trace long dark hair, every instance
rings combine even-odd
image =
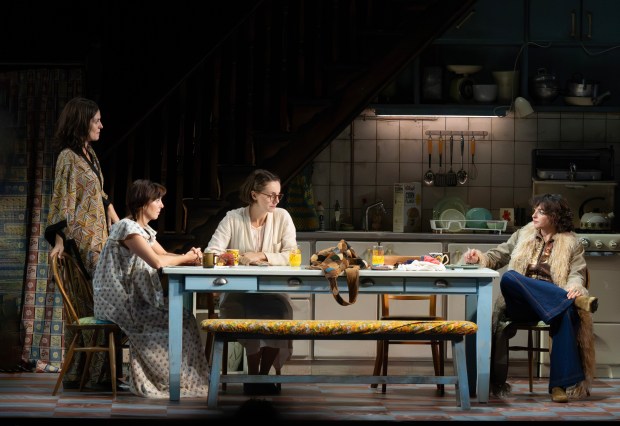
[[[248,205],[253,203],[252,191],[258,192],[262,192],[268,183],[276,181],[280,182],[279,176],[269,171],[262,169],[256,169],[249,175],[241,186],[239,192],[239,197],[241,201]]]
[[[89,99],[78,97],[69,100],[61,112],[57,123],[57,127],[54,139],[54,143],[58,153],[65,148],[69,148],[78,153],[81,153],[85,142],[88,137],[90,128],[90,122],[99,110],[97,103]]]
[[[163,197],[167,191],[163,185],[144,179],[140,179],[134,181],[127,192],[126,197],[126,206],[129,212],[129,217],[134,220],[138,220],[138,214],[142,208],[150,202]]]
[[[530,203],[533,209],[537,207],[541,208],[545,213],[545,215],[549,216],[556,229],[557,232],[569,232],[574,230],[573,219],[573,213],[565,199],[559,194],[545,194],[534,196]]]

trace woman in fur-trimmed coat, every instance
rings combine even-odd
[[[551,326],[550,334],[553,339],[549,387],[553,402],[566,402],[570,399],[580,399],[589,395],[595,368],[594,338],[592,318],[592,312],[596,310],[598,301],[585,289],[586,269],[584,250],[573,231],[572,214],[567,203],[559,195],[546,194],[532,198],[532,222],[515,232],[508,241],[484,253],[472,248],[465,253],[464,260],[468,263],[478,263],[482,266],[497,270],[508,264],[508,270],[502,277],[500,284],[502,293],[496,300],[493,313],[493,332],[491,372],[491,390],[497,396],[504,396],[510,393],[510,385],[506,382],[508,366],[508,340],[517,332],[509,326],[510,320],[527,321],[543,321]]]

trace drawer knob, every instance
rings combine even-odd
[[[437,287],[443,288],[448,287],[448,283],[446,280],[442,279],[441,279],[436,280],[434,284],[436,288]]]
[[[365,279],[361,280],[360,285],[364,287],[370,287],[375,285],[375,283],[373,279],[369,278],[363,278]]]
[[[302,280],[296,277],[293,277],[288,279],[288,285],[291,286],[299,286],[302,284]]]
[[[222,277],[218,277],[213,280],[213,285],[218,285],[218,286],[227,284],[228,282],[226,278]]]

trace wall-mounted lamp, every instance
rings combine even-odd
[[[535,112],[531,105],[529,101],[522,97],[517,97],[514,101],[514,106],[515,116],[518,118],[524,118],[529,116]]]

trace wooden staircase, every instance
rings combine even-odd
[[[388,84],[429,44],[468,10],[474,0],[258,0],[250,12],[240,17],[238,24],[221,37],[194,68],[121,137],[109,146],[101,158],[106,170],[113,170],[105,180],[116,206],[123,205],[126,187],[136,178],[148,178],[164,184],[168,190],[164,203],[166,207],[158,221],[159,238],[167,248],[181,250],[193,245],[204,247],[226,211],[239,205],[236,192],[243,179],[253,168],[266,168],[280,175],[284,186],[306,166],[369,105]]]

